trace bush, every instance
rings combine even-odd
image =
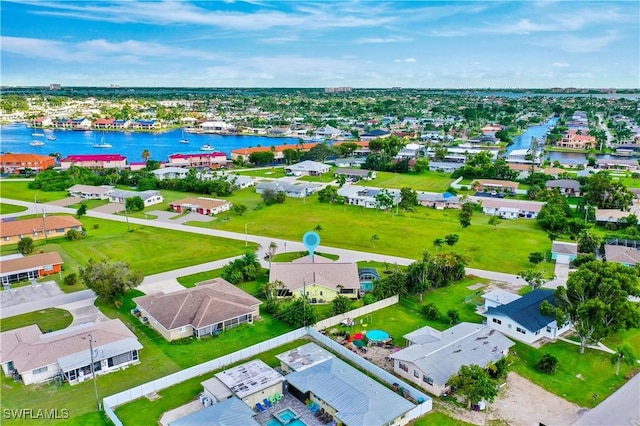
[[[94,231],[95,230],[99,229],[100,225],[101,224],[94,224],[93,227]]]
[[[350,299],[344,296],[339,295],[332,300],[332,314],[337,315],[350,311],[352,307],[352,303]]]
[[[75,241],[79,240],[83,238],[83,234],[79,231],[75,230],[71,229],[73,230],[69,230],[66,234],[66,237],[71,241]]]
[[[68,275],[63,279],[63,284],[71,286],[76,285],[80,283],[80,279],[78,275],[76,273],[72,273]]]
[[[460,321],[460,316],[458,310],[454,309],[452,309],[447,312],[447,315],[450,320],[450,324],[453,325],[458,324]]]
[[[34,250],[34,242],[32,238],[30,237],[25,237],[21,238],[17,245],[17,248],[20,253],[24,255],[27,254],[31,254]]]
[[[422,309],[423,313],[428,320],[438,320],[440,317],[440,313],[435,303],[429,303],[422,307]]]
[[[376,302],[377,300],[377,299],[373,294],[369,293],[368,293],[364,295],[362,299],[363,305],[368,305]]]
[[[547,374],[553,374],[556,372],[558,364],[558,359],[554,356],[546,352],[542,357],[537,363],[536,368],[540,371]]]

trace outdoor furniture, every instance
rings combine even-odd
[[[277,392],[274,396],[276,401],[278,402],[282,399],[282,395],[278,393]]]
[[[275,395],[272,395],[268,397],[269,401],[273,404],[277,403],[277,399],[276,399]]]
[[[272,408],[273,406],[271,402],[266,398],[264,398],[263,401],[266,407],[268,408]]]
[[[257,408],[259,412],[264,412],[266,410],[264,406],[260,403],[258,403],[260,402],[256,403],[256,408]]]

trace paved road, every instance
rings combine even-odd
[[[640,425],[640,374],[638,374],[622,387],[593,409],[584,414],[575,424],[583,426],[591,425],[598,426],[635,426]]]
[[[24,303],[17,305],[0,308],[0,318],[5,318],[26,313],[59,306],[82,301],[88,299],[95,298],[96,296],[92,290],[83,290],[77,292],[51,297]]]

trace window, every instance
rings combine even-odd
[[[407,365],[401,362],[399,364],[399,368],[404,371],[407,372],[408,372],[408,368]]]
[[[323,291],[320,291],[320,296],[324,295],[323,294]]]
[[[5,242],[6,241],[9,241],[11,239],[9,238],[11,237],[8,236],[4,237]]]
[[[433,379],[425,375],[423,378],[423,382],[424,382],[432,386],[433,384]]]
[[[56,233],[64,233],[64,228],[58,228],[57,230],[56,228]]]
[[[184,333],[186,331],[186,327],[185,326],[181,326],[183,327],[180,327],[179,331],[180,333]]]
[[[519,327],[518,326],[516,330],[521,333],[524,334],[526,334],[526,331],[523,329]]]
[[[52,271],[54,269],[53,266],[54,265],[47,265],[43,267],[44,271]]]
[[[495,318],[494,317],[492,321],[495,323],[500,324],[503,322],[500,320]]]
[[[551,327],[546,327],[546,331],[547,333],[551,333]]]
[[[415,378],[420,378],[420,372],[418,370],[414,370],[413,374]]]
[[[44,367],[38,368],[33,370],[32,372],[34,375],[43,373],[47,371],[48,369],[48,367],[46,366]]]

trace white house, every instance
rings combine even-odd
[[[439,331],[427,326],[408,334],[404,336],[410,346],[390,355],[394,365],[394,372],[408,381],[414,383],[433,394],[440,395],[447,389],[447,381],[464,365],[476,364],[483,367],[504,357],[515,343],[486,325],[463,322],[443,331]]]
[[[321,185],[309,183],[298,183],[292,184],[287,182],[277,181],[263,181],[256,184],[256,193],[261,194],[266,190],[272,190],[278,192],[284,192],[286,196],[296,198],[302,198],[310,195],[319,189]]]
[[[288,174],[293,174],[297,176],[319,176],[329,171],[331,167],[326,164],[309,160],[306,160],[299,163],[287,166],[286,165],[285,172]]]
[[[353,186],[343,187],[338,189],[338,194],[344,197],[347,204],[365,207],[368,208],[376,208],[380,206],[376,199],[377,195],[384,191],[391,197],[393,206],[397,205],[401,199],[400,191],[395,189],[390,189],[370,188],[352,185]]]
[[[528,344],[532,344],[543,338],[554,339],[571,328],[570,323],[558,325],[554,317],[545,315],[540,312],[540,306],[543,301],[547,301],[555,306],[554,291],[549,289],[537,289],[508,303],[490,308],[482,314],[486,319],[487,325],[496,330],[510,337]]]
[[[182,179],[186,177],[189,172],[189,170],[185,168],[175,167],[166,167],[164,168],[156,169],[151,172],[158,180],[173,179]]]
[[[109,201],[113,203],[125,204],[128,198],[140,197],[143,201],[145,207],[161,203],[165,200],[159,190],[148,190],[139,192],[135,191],[118,190],[114,190],[108,194]]]
[[[109,198],[109,194],[116,189],[112,186],[99,186],[76,184],[71,187],[67,190],[71,196],[76,197],[87,199],[94,199],[103,200]]]
[[[396,158],[401,159],[413,159],[417,158],[424,147],[422,145],[414,143],[409,143],[404,147],[400,150],[396,156]]]
[[[484,214],[492,215],[501,217],[505,219],[515,219],[520,218],[535,219],[539,213],[544,203],[510,200],[499,198],[482,198],[481,202]]]

